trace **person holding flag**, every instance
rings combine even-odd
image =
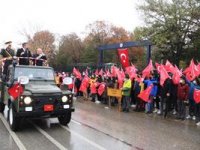
[[[106,84],[104,80],[101,80],[103,81],[99,84],[97,92],[99,97],[100,97],[100,99],[101,103],[105,103],[106,101]]]
[[[89,85],[90,78],[86,75],[84,76],[79,89],[83,94],[84,100],[87,100],[88,98],[88,94],[87,90]]]
[[[129,112],[130,104],[130,98],[131,90],[132,84],[131,86],[132,83],[130,79],[129,80],[129,75],[127,74],[126,73],[125,77],[122,89],[123,100],[122,105],[122,110],[125,112]]]
[[[185,78],[181,78],[180,83],[178,85],[177,99],[178,109],[177,119],[180,119],[185,120],[186,114],[186,105],[185,103],[187,100],[188,95],[189,91],[189,86],[187,85],[185,80],[183,79]]]
[[[75,78],[75,85],[77,92],[76,96],[79,97],[77,96],[82,96],[83,95],[81,91],[79,90],[81,85],[81,81],[82,82],[80,78]]]
[[[196,120],[197,124],[195,125],[200,126],[200,93],[199,95],[200,88],[198,79],[196,79],[191,82],[190,81],[186,79],[186,82],[189,86],[189,92],[188,96],[189,102],[189,113],[187,117],[185,118],[188,119],[193,118],[191,119]]]
[[[158,88],[157,83],[158,85],[158,83],[157,79],[150,77],[147,78],[147,79],[143,81],[145,85],[146,84],[148,88],[150,85],[154,85],[151,91],[150,95],[149,100],[146,104],[146,113],[152,113],[153,107],[153,103],[155,98],[156,99]]]
[[[165,118],[168,112],[168,109],[170,105],[171,88],[172,81],[171,80],[171,78],[170,80],[169,78],[165,80],[162,87],[160,84],[160,94],[159,92],[160,96],[160,102],[159,111],[157,112],[160,116],[161,115],[165,112],[165,116],[164,114]],[[164,104],[166,105],[166,109],[164,111]]]
[[[96,100],[97,91],[98,83],[96,81],[95,77],[93,75],[91,78],[90,84],[90,88],[92,100],[90,101],[95,102]]]
[[[99,83],[97,89],[99,89],[99,87],[103,81],[102,76],[100,73],[97,77],[97,82]],[[101,102],[102,100],[102,94],[99,94],[99,92],[97,92],[97,98],[98,102]],[[102,70],[102,69],[101,68],[101,70]]]
[[[134,99],[136,99],[136,106],[135,111],[143,111],[145,107],[145,102],[141,100],[138,96],[144,89],[144,85],[143,80],[142,80],[140,75],[138,75],[137,78],[133,79],[135,80],[133,90],[134,88]]]
[[[193,96],[195,103],[195,109],[196,123],[197,126],[200,126],[200,86],[196,86],[196,88],[194,90]]]

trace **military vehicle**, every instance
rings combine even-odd
[[[7,119],[11,129],[15,131],[19,129],[21,120],[25,118],[52,118],[57,117],[60,124],[65,125],[69,123],[71,119],[71,115],[74,110],[73,101],[73,95],[71,91],[66,90],[62,90],[56,85],[54,77],[54,72],[53,68],[45,66],[36,66],[14,65],[10,65],[7,72],[6,77],[2,78],[1,85],[0,111],[6,113]],[[17,98],[13,98],[13,97],[10,93],[9,89],[13,88],[14,85],[16,88],[14,91],[15,95],[18,92]],[[7,112],[4,111],[5,106],[9,107]],[[70,82],[70,78],[64,81]],[[20,91],[21,88],[24,91]]]

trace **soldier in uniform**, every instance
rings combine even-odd
[[[4,62],[3,69],[3,74],[6,75],[7,71],[9,65],[12,64],[12,59],[15,54],[14,50],[12,48],[12,44],[11,46],[12,42],[13,41],[9,41],[4,44],[6,44],[6,48],[5,49],[1,49],[0,55],[1,54],[3,58],[2,60],[4,60],[3,64]]]
[[[22,48],[18,49],[16,55],[17,57],[21,57],[19,59],[19,65],[29,65],[29,58],[33,56],[32,55],[29,49],[28,48],[28,44],[27,43],[23,43],[22,46]]]
[[[37,51],[38,52],[34,55],[33,56],[34,60],[35,59],[33,63],[33,65],[39,66],[43,66],[44,61],[48,60],[47,59],[46,55],[44,54],[41,48],[38,48]]]

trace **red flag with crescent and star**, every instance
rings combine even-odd
[[[126,48],[124,49],[118,49],[118,55],[123,68],[125,68],[129,66],[130,66],[129,57],[128,53],[128,49]]]
[[[11,99],[14,100],[17,98],[23,93],[24,89],[19,83],[15,83],[15,84],[11,86],[8,90],[9,95],[13,98]]]
[[[152,60],[150,60],[148,65],[142,72],[142,77],[144,78],[150,76],[151,72],[154,68],[153,67]]]
[[[175,67],[167,60],[165,66],[164,66],[166,71],[169,72],[173,73],[174,75],[175,71]]]
[[[74,67],[73,69],[73,73],[75,77],[81,79],[82,77],[80,72]]]
[[[140,99],[146,102],[149,102],[149,97],[151,92],[153,88],[153,84],[149,85],[151,86],[148,86],[145,90],[141,91],[139,95],[138,96]]]
[[[83,92],[86,92],[89,85],[89,82],[90,78],[86,75],[83,79],[79,90]]]
[[[100,96],[102,95],[105,90],[106,85],[103,81],[99,86],[98,91],[97,91]]]

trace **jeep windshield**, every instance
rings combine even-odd
[[[22,76],[26,76],[30,79],[28,80],[54,80],[54,73],[52,69],[50,68],[44,68],[46,69],[42,68],[20,68],[16,67],[15,69],[15,73],[14,76],[16,81],[18,78],[18,77]]]

